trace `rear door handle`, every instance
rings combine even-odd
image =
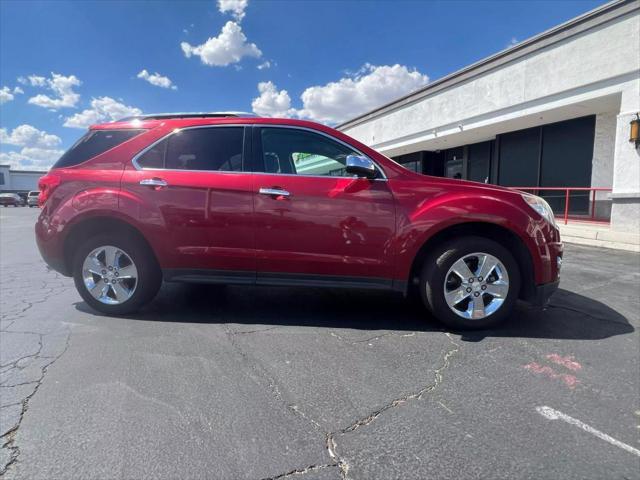
[[[286,190],[275,187],[269,188],[262,187],[259,189],[259,193],[264,195],[275,196],[288,197],[291,195],[290,192],[286,191]]]
[[[147,178],[149,179],[144,179],[139,182],[139,184],[143,186],[158,187],[164,187],[168,186],[168,183],[164,180],[160,178]]]

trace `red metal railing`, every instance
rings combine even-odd
[[[602,187],[509,187],[509,188],[523,191],[537,195],[543,198],[549,203],[557,217],[561,212],[565,226],[569,220],[581,222],[585,222],[602,223],[606,224],[610,223],[610,201],[609,196],[605,193],[610,193],[613,189]],[[573,199],[575,208],[571,209],[571,202]],[[601,192],[602,198],[598,200],[597,195]],[[601,202],[599,206],[597,202]]]

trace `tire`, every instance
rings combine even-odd
[[[83,243],[76,253],[73,260],[73,276],[76,287],[85,302],[94,309],[108,315],[121,315],[135,312],[155,297],[162,283],[162,273],[153,254],[145,243],[137,238],[111,234],[100,234],[89,239]],[[94,297],[87,286],[93,282],[98,290],[94,290],[101,298]],[[110,252],[110,258],[117,258],[117,261],[104,262],[106,252]],[[100,277],[105,272],[104,276],[110,284],[109,289]],[[119,270],[123,272],[121,278],[117,277]],[[87,267],[98,274],[90,273]],[[108,269],[110,263],[114,270]],[[89,257],[92,253],[93,262]],[[102,253],[93,254],[98,251]]]
[[[493,327],[505,321],[511,314],[519,295],[521,279],[519,267],[512,254],[501,244],[483,237],[468,236],[449,241],[437,247],[427,259],[423,268],[420,279],[420,290],[423,302],[438,320],[450,327],[461,330],[482,329]],[[494,266],[485,277],[481,277],[481,262]],[[463,280],[461,273],[472,273],[470,278]],[[449,305],[447,297],[453,305]]]

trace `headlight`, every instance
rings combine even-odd
[[[527,194],[523,194],[522,197],[529,206],[544,218],[551,224],[555,226],[556,225],[554,215],[552,209],[546,201],[540,197],[533,195]]]

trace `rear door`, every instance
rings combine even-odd
[[[137,204],[143,205],[139,220],[156,233],[153,240],[161,252],[163,269],[172,269],[174,275],[231,275],[246,276],[251,282],[255,274],[255,258],[253,224],[253,204],[250,173],[244,172],[243,165],[249,140],[245,137],[246,129],[241,126],[207,126],[179,130],[149,148],[133,161],[135,167],[125,171],[122,182],[122,189],[135,195]]]
[[[389,286],[393,273],[391,242],[395,229],[395,214],[394,199],[382,174],[376,179],[356,178],[345,173],[346,156],[356,152],[347,145],[321,133],[302,128],[265,126],[254,128],[255,169],[254,186],[256,221],[257,281],[273,282],[297,279],[297,283],[304,283],[305,277],[311,283],[365,283],[371,286]]]

